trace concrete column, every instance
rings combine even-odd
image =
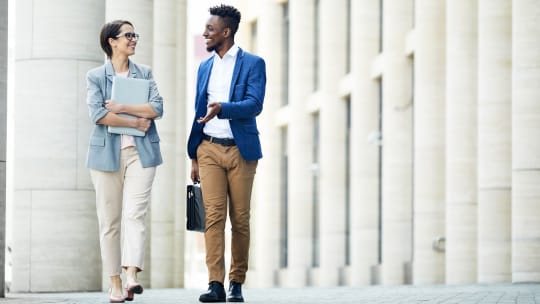
[[[512,4],[512,38],[513,42],[512,57],[512,127],[513,131],[512,136],[512,236],[512,282],[540,282],[540,253],[538,241],[540,237],[540,207],[538,203],[540,196],[539,186],[540,180],[540,144],[538,140],[540,133],[540,105],[538,101],[540,97],[540,89],[538,85],[540,78],[540,26],[537,20],[540,2],[532,0],[514,0]]]
[[[264,154],[258,165],[254,194],[256,198],[254,230],[255,235],[251,257],[255,260],[254,269],[257,278],[249,281],[255,286],[267,288],[276,286],[277,282],[276,278],[280,267],[280,233],[282,228],[280,224],[282,209],[282,191],[284,187],[281,186],[282,167],[281,158],[282,152],[281,127],[276,125],[276,116],[282,104],[283,76],[286,67],[283,63],[284,54],[283,31],[283,10],[280,4],[274,0],[265,0],[256,2],[259,9],[257,27],[257,54],[265,60],[267,77],[266,93],[263,112],[257,119],[260,130],[265,130],[260,133]]]
[[[176,82],[172,84],[176,88],[175,113],[177,119],[181,119],[187,117],[186,105],[191,100],[187,98],[187,71],[189,70],[187,62],[187,49],[188,45],[187,26],[187,0],[181,0],[176,6],[178,20],[176,24],[177,29],[176,32]],[[185,218],[185,204],[181,204],[175,203],[175,222],[174,239],[175,243],[174,252],[174,287],[185,287],[184,273],[185,271],[185,233],[186,229]],[[187,133],[186,129],[190,119],[187,119],[176,124],[176,131],[174,132],[176,145],[175,149],[176,153],[175,161],[177,169],[176,174],[177,187],[184,188],[189,181],[187,175],[188,169],[186,165],[187,155],[186,147],[183,143],[187,143]],[[184,192],[179,192],[177,195],[177,202],[185,202]]]
[[[6,158],[7,117],[7,68],[8,46],[8,0],[1,0],[0,3],[0,84],[0,250],[0,287],[0,297],[4,298],[5,294],[5,270],[5,263],[6,227]]]
[[[378,264],[379,254],[378,250],[379,234],[378,228],[379,220],[379,146],[377,142],[369,142],[367,138],[379,131],[379,85],[371,77],[371,67],[373,60],[379,52],[380,44],[380,0],[371,0],[369,1],[351,1],[351,55],[351,72],[353,85],[351,95],[351,163],[350,216],[351,227],[350,236],[351,253],[350,278],[350,284],[354,286],[370,284],[372,280],[371,275],[371,267]]]
[[[15,95],[14,110],[13,218],[17,219],[13,226],[13,272],[12,291],[38,292],[43,291],[85,291],[101,289],[100,253],[94,191],[85,162],[91,125],[86,104],[86,86],[85,75],[88,70],[103,63],[103,54],[99,46],[99,32],[104,20],[104,1],[87,0],[79,1],[41,1],[17,0],[16,13]]]
[[[109,22],[117,19],[128,20],[133,24],[135,32],[140,35],[136,50],[136,54],[129,58],[139,64],[144,64],[153,67],[153,49],[154,45],[153,32],[153,8],[154,10],[153,0],[106,0],[106,21]],[[153,209],[150,207],[147,217],[145,268],[138,276],[140,283],[147,287],[150,287],[152,270],[152,252],[151,243],[152,229],[151,222]],[[108,284],[104,284],[103,289],[107,288]],[[158,168],[158,175],[160,170],[163,168]]]
[[[405,39],[413,24],[413,0],[384,0],[383,5],[383,52],[384,68],[382,80],[383,107],[382,138],[383,149],[382,156],[382,284],[401,284],[407,281],[408,271],[404,271],[410,264],[412,256],[412,90],[412,67],[411,60],[405,56]]]
[[[185,125],[181,118],[185,117],[184,106],[186,58],[185,54],[186,0],[154,0],[153,51],[153,68],[154,76],[161,94],[164,99],[164,114],[162,119],[156,121],[160,136],[160,143],[164,164],[158,168],[152,194],[151,235],[151,284],[153,288],[167,288],[183,286],[183,276],[180,282],[174,281],[178,271],[183,274],[183,243],[185,227],[175,233],[176,220],[184,222],[184,218],[179,215],[185,213],[185,207],[180,210],[175,209],[186,205],[180,203],[185,201],[183,189],[186,182],[183,174],[177,174],[185,171],[185,149],[177,155],[177,146],[184,147],[185,139]]]
[[[454,0],[446,2],[446,170],[446,267],[445,272],[447,284],[471,284],[476,282],[477,278],[477,0]]]
[[[141,36],[137,46],[136,54],[130,57],[134,62],[151,66],[153,65],[153,36],[154,32],[153,27],[153,11],[154,7],[153,0],[106,0],[106,21],[110,21],[118,19],[127,20],[133,23],[135,31]]]
[[[320,120],[320,182],[319,186],[320,198],[320,266],[318,283],[323,286],[337,286],[341,280],[340,273],[345,264],[345,231],[346,215],[345,211],[346,197],[346,165],[345,161],[346,151],[346,124],[347,120],[346,103],[338,95],[338,83],[346,75],[347,19],[347,6],[345,0],[320,0],[319,19],[319,58],[318,71],[320,82],[319,93],[321,97],[319,116]]]
[[[289,112],[291,116],[288,127],[288,147],[289,151],[288,174],[288,229],[288,268],[283,280],[282,287],[303,287],[308,283],[308,270],[312,265],[313,212],[312,151],[313,140],[312,119],[308,111],[307,100],[313,90],[314,61],[314,37],[305,33],[313,33],[315,24],[314,15],[314,0],[296,0],[289,3],[290,20],[289,59],[290,64],[289,73]]]
[[[433,248],[433,241],[444,237],[445,231],[445,103],[445,0],[415,0],[414,61],[414,184],[414,247],[413,280],[415,284],[432,284],[444,282],[444,252]]]
[[[511,30],[511,0],[478,0],[478,205],[478,282],[486,283],[510,282],[511,278],[511,167],[512,160],[511,155],[511,91],[511,51],[512,47]]]

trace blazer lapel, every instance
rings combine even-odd
[[[115,74],[114,69],[110,60],[108,60],[105,65],[105,72],[106,76],[105,83],[105,88],[106,99],[110,99],[111,97],[112,86],[113,78]]]
[[[112,65],[111,61],[107,61],[105,67],[105,73],[108,80],[112,83],[113,77],[115,74],[114,69]]]
[[[239,47],[236,60],[232,77],[229,93],[229,100],[232,100],[233,92],[234,94],[234,88],[240,73],[241,68],[243,61],[243,50]]]

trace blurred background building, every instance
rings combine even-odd
[[[540,282],[540,43],[540,0],[238,0],[224,2],[237,6],[243,15],[236,43],[266,59],[268,81],[264,110],[258,119],[264,157],[259,163],[252,203],[252,244],[248,285],[259,287],[289,287],[385,284],[461,284],[519,282]],[[185,151],[186,137],[192,117],[194,80],[198,63],[208,56],[201,36],[207,16],[207,8],[221,2],[186,0],[88,0],[70,1],[18,0],[15,9],[12,100],[6,97],[6,63],[0,60],[0,110],[8,103],[8,141],[0,146],[8,151],[6,163],[0,152],[0,165],[7,166],[7,242],[10,249],[9,283],[12,291],[99,290],[103,287],[93,189],[84,163],[90,127],[85,101],[85,72],[105,61],[97,39],[102,23],[117,18],[132,20],[141,37],[134,61],[151,65],[165,102],[165,116],[158,124],[165,163],[158,168],[149,220],[148,258],[143,284],[154,288],[206,286],[202,234],[185,232],[184,197],[189,167]],[[0,46],[6,49],[5,25],[0,23]],[[7,20],[6,0],[0,0],[2,20]]]

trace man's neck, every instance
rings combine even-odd
[[[234,40],[230,40],[232,41],[227,41],[223,43],[222,47],[218,50],[216,50],[216,52],[220,57],[221,58],[225,57],[224,56],[230,49],[234,44]]]

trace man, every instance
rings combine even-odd
[[[244,302],[241,287],[245,280],[248,263],[250,232],[250,200],[253,182],[258,160],[262,157],[261,147],[256,124],[256,116],[262,112],[266,81],[265,63],[263,59],[240,49],[235,43],[234,36],[237,31],[241,16],[240,12],[232,6],[222,5],[209,8],[210,15],[203,34],[208,50],[213,55],[199,66],[197,79],[195,105],[195,116],[188,142],[188,154],[192,161],[191,178],[194,182],[200,179],[206,213],[206,229],[205,233],[206,261],[209,277],[209,290],[200,296],[200,302]],[[225,268],[224,255],[225,241],[224,232],[227,215],[227,207],[232,228],[231,249],[231,264],[229,274],[229,288],[227,297],[224,290]]]

